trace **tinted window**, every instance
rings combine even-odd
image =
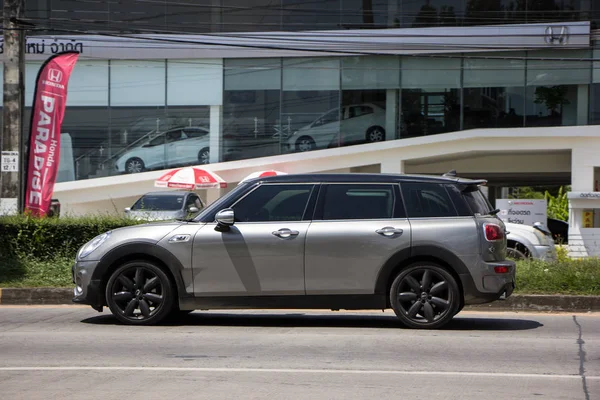
[[[467,190],[463,192],[463,194],[473,213],[484,215],[488,214],[492,209],[488,201],[483,194],[479,189],[474,187],[472,190]]]
[[[407,212],[409,218],[448,217],[457,216],[456,211],[444,187],[438,184],[422,183],[402,183],[401,187]]]
[[[193,206],[201,210],[203,209],[203,205],[200,199],[197,195],[193,194],[192,194],[188,196],[186,203],[186,209]]]
[[[459,216],[472,216],[474,214],[469,206],[466,201],[466,199],[460,189],[456,186],[451,184],[445,186],[456,209]]]
[[[323,220],[373,219],[387,219],[393,217],[394,203],[394,191],[392,185],[345,184],[333,185],[328,185],[323,188]]]
[[[279,221],[301,221],[305,211],[309,197],[314,186],[312,185],[262,185],[241,200],[232,207],[235,213],[235,220],[238,222],[256,222]]]
[[[145,195],[140,198],[131,208],[133,210],[156,211],[175,211],[183,208],[184,195],[175,195],[171,196],[165,195]]]

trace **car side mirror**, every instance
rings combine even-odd
[[[231,226],[234,225],[235,219],[234,209],[223,209],[216,214],[215,219],[217,223],[215,230],[220,231],[228,231]]]
[[[128,207],[124,209],[124,211],[127,215],[131,210],[131,209],[132,208]]]
[[[191,213],[196,213],[200,210],[198,208],[194,206],[190,206],[188,209],[188,212]]]

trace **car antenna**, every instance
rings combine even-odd
[[[443,175],[443,176],[448,177],[455,177],[457,176],[457,172],[454,168],[453,170],[451,170]]]

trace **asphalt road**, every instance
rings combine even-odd
[[[34,307],[1,306],[0,311],[0,399],[65,399],[70,398],[103,399],[350,399],[600,399],[600,314],[460,313],[446,329],[435,331],[400,329],[391,312],[339,312],[269,311],[197,312],[160,327],[132,327],[119,325],[109,313],[99,314],[89,308],[76,306]]]

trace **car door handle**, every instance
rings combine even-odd
[[[277,231],[273,231],[272,234],[280,238],[285,239],[286,239],[297,236],[300,233],[297,231],[288,229],[286,228],[282,228],[284,229],[280,229]]]
[[[391,237],[403,234],[403,229],[391,227],[388,226],[381,229],[376,230],[376,234],[377,233],[383,236],[390,237]]]

